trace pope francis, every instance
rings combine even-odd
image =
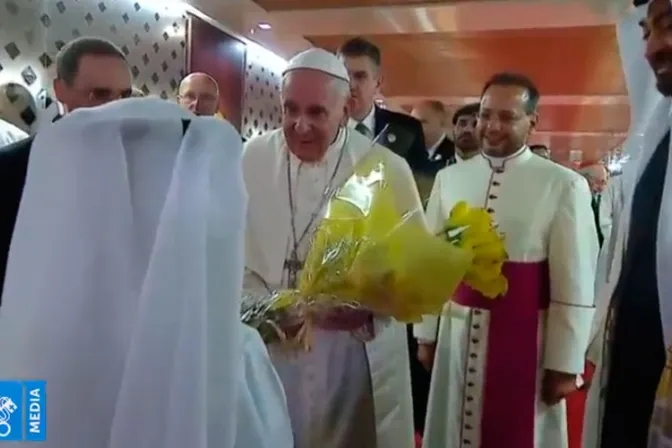
[[[283,75],[282,88],[283,127],[248,142],[243,155],[244,176],[249,196],[246,257],[247,276],[245,286],[248,290],[262,288],[270,290],[295,286],[296,277],[310,245],[311,235],[319,223],[329,195],[349,178],[356,163],[368,154],[380,155],[386,159],[400,212],[409,212],[424,225],[421,202],[410,169],[404,160],[346,127],[348,117],[349,75],[343,64],[332,53],[314,48],[296,55],[289,63]],[[367,344],[348,331],[316,330],[311,352],[288,354],[277,347],[271,347],[271,355],[286,391],[296,446],[300,448],[405,448],[413,446],[413,428],[408,354],[405,326],[384,317],[372,318]]]

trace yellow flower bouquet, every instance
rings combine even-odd
[[[372,321],[371,316],[388,317],[408,323],[421,321],[423,315],[440,314],[444,305],[464,279],[477,289],[484,288],[489,292],[501,291],[501,265],[503,253],[500,239],[487,216],[461,203],[456,207],[441,235],[433,235],[427,229],[422,210],[399,211],[384,159],[368,157],[358,164],[354,173],[328,201],[325,216],[315,233],[295,290],[279,291],[264,301],[243,307],[243,321],[259,329],[265,339],[276,338],[310,349],[310,329],[315,326],[329,329],[354,331]]]
[[[473,256],[472,262],[463,280],[466,284],[486,297],[493,299],[506,293],[508,288],[507,278],[502,275],[502,267],[507,258],[503,235],[499,234],[488,212],[481,208],[470,208],[466,202],[460,202],[454,206],[446,223],[439,235],[455,246],[469,251]]]

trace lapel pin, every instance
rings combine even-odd
[[[389,135],[388,133],[387,139],[389,143],[394,143],[396,141],[396,137],[395,135],[390,133]]]

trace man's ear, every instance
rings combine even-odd
[[[56,78],[53,82],[53,88],[54,94],[57,100],[62,103],[66,100],[65,95],[66,97],[65,90],[65,86],[63,80]]]
[[[350,115],[351,106],[350,97],[347,98],[349,99],[345,101],[343,108],[343,116],[340,123],[341,126],[347,126]]]
[[[376,89],[378,94],[382,94],[383,77],[381,73],[379,72],[377,77],[376,84]]]
[[[530,132],[536,130],[536,127],[539,119],[538,112],[535,111],[530,117]]]

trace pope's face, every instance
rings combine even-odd
[[[526,109],[528,94],[525,88],[508,85],[492,85],[485,92],[481,100],[480,110],[477,128],[477,134],[480,140],[482,149],[485,154],[497,157],[504,157],[514,154],[525,144],[536,120],[536,114],[530,114]]]
[[[643,37],[646,41],[646,57],[657,79],[657,87],[662,94],[666,96],[672,96],[672,14],[670,0],[652,0],[649,4],[646,18],[640,22],[643,33]]]
[[[340,127],[346,124],[348,115],[347,100],[348,100],[347,85],[340,85],[341,81],[326,74],[318,71],[306,69],[290,71],[284,78],[281,98],[283,111],[283,129],[290,151],[302,160],[309,162],[316,162],[322,159],[328,148],[336,138]]]

